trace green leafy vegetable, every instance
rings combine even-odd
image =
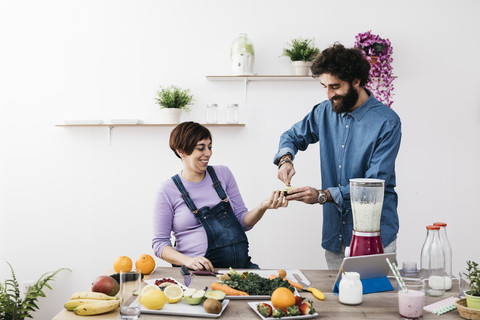
[[[240,290],[246,292],[250,295],[271,295],[274,290],[279,287],[285,287],[293,292],[294,288],[290,286],[287,280],[284,280],[280,278],[275,278],[271,280],[264,278],[257,274],[253,272],[245,272],[241,274],[235,271],[231,271],[230,276],[230,280],[224,280],[220,283],[225,284],[235,289]]]

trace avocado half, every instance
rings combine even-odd
[[[210,298],[215,299],[221,302],[225,299],[226,295],[226,293],[220,290],[207,290],[205,294],[205,298]]]

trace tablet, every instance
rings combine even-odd
[[[346,272],[359,272],[361,280],[365,279],[378,278],[387,276],[390,271],[389,265],[386,261],[387,257],[391,263],[396,262],[396,253],[385,253],[383,254],[367,255],[363,256],[345,257],[337,274],[332,290],[335,288],[335,284],[341,280],[342,269]]]

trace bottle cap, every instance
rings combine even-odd
[[[436,226],[445,227],[448,225],[446,223],[442,222],[436,222],[432,225]]]
[[[440,228],[440,226],[430,225],[426,226],[426,229],[429,230],[439,230]]]

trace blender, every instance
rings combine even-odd
[[[353,215],[353,230],[352,239],[350,245],[350,256],[357,256],[377,254],[382,254],[384,251],[381,239],[380,224],[384,195],[384,180],[379,179],[361,178],[356,179],[350,179],[350,198]]]

